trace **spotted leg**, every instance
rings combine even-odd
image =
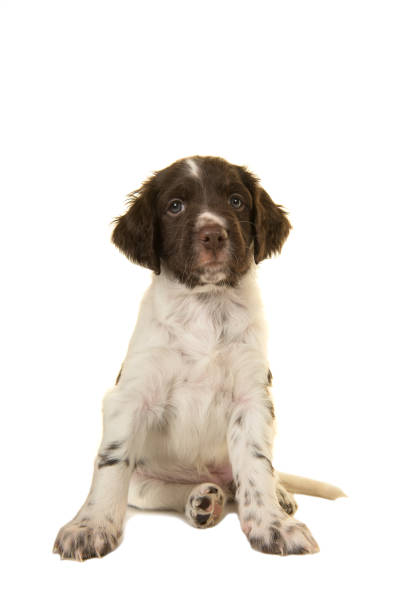
[[[252,395],[259,400],[243,402],[235,406],[228,429],[228,445],[235,483],[237,488],[236,495],[241,526],[253,548],[262,552],[282,555],[311,553],[318,552],[318,546],[306,525],[289,516],[280,506],[277,489],[278,483],[272,463],[272,448],[274,428],[274,419],[273,408],[270,398],[257,388]]]
[[[132,416],[131,411],[122,405],[119,413],[115,415],[116,402],[112,396],[105,399],[104,412],[104,430],[103,439],[95,463],[92,484],[87,499],[74,518],[59,530],[54,546],[54,552],[59,553],[61,558],[82,561],[92,557],[102,557],[117,547],[122,536],[123,523],[127,504],[128,485],[133,463],[135,459],[134,453],[135,443],[140,442],[140,436],[130,436]]]
[[[126,378],[126,371],[123,373],[117,386],[105,396],[103,410],[103,438],[95,464],[92,483],[88,497],[74,519],[60,529],[54,544],[54,552],[59,553],[61,558],[81,561],[93,557],[101,557],[115,549],[118,545],[122,536],[124,519],[127,506],[130,477],[136,461],[140,459],[140,452],[150,427],[155,427],[165,416],[162,411],[154,411],[149,405],[165,405],[164,398],[160,394],[165,386],[159,384],[160,376],[159,358],[155,355],[143,355],[137,357],[141,362],[132,363],[129,371],[140,372],[140,377]],[[145,375],[151,362],[150,376]]]

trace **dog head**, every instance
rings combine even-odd
[[[181,282],[190,287],[208,284],[234,286],[250,266],[253,259],[257,263],[280,251],[291,227],[284,210],[275,204],[259,183],[259,179],[244,167],[230,164],[221,158],[196,156],[179,160],[155,174],[143,184],[141,188],[130,195],[128,211],[116,220],[112,238],[115,245],[132,261],[148,268],[159,274],[162,266],[166,268]]]

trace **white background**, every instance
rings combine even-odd
[[[407,331],[407,23],[405,2],[258,2],[232,2],[16,1],[1,3],[1,132],[2,394],[2,524],[3,596],[8,610],[209,610],[232,609],[311,610],[404,609],[407,549],[406,491]],[[306,521],[322,548],[317,556],[283,558],[252,552],[233,512],[214,530],[195,531],[174,514],[141,513],[128,521],[124,543],[113,555],[81,564],[61,561],[50,552],[57,529],[74,515],[87,492],[101,432],[101,399],[118,372],[150,273],[131,264],[110,244],[111,220],[123,211],[125,196],[153,171],[190,154],[219,155],[253,169],[276,202],[286,205],[294,228],[280,257],[261,264],[259,276],[270,327],[270,358],[279,428],[274,461],[278,469],[327,480],[343,487],[350,497],[334,502],[299,497],[299,518]]]

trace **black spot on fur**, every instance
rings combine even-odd
[[[254,495],[255,497],[255,501],[258,507],[260,507],[264,505],[263,500],[261,494],[258,490],[256,490]]]
[[[260,459],[264,460],[267,466],[269,472],[272,474],[274,473],[274,469],[270,460],[270,459],[263,454],[256,451],[253,454],[254,457]]]
[[[278,529],[271,527],[269,530],[269,539],[257,538],[253,538],[249,537],[249,540],[252,547],[261,552],[272,554],[284,555],[288,554],[287,547]]]
[[[145,459],[144,458],[140,458],[134,462],[134,469],[136,469],[145,465],[146,463]]]
[[[240,415],[235,419],[234,424],[235,425],[240,427],[242,424],[242,420],[243,420],[241,415]]]
[[[275,413],[273,404],[271,400],[268,400],[265,405],[266,405],[266,407],[270,413],[273,419],[274,417],[275,419]]]
[[[211,503],[211,499],[207,496],[204,496],[197,498],[198,503],[199,501],[198,508],[199,508],[203,510],[207,510],[210,507]]]
[[[98,464],[98,468],[101,468],[114,465],[119,463],[122,461],[118,458],[110,457],[106,455],[102,454],[100,456],[100,460]]]
[[[226,487],[229,498],[233,500],[235,498],[236,492],[236,484],[233,482],[235,481],[231,481],[227,483]]]
[[[301,546],[298,547],[293,549],[292,549],[291,553],[296,555],[300,555],[307,554],[309,551],[305,548]]]
[[[238,475],[235,479],[236,491],[237,494],[239,490],[240,489],[241,483],[239,478]]]
[[[211,515],[210,513],[206,514],[198,514],[194,519],[198,524],[203,525],[207,523]]]
[[[113,442],[106,447],[106,451],[116,450],[120,448],[122,446],[123,442],[118,441],[114,441],[116,442]]]

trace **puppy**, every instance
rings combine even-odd
[[[169,509],[184,512],[188,522],[198,529],[213,526],[220,520],[226,501],[236,499],[241,526],[253,549],[267,553],[286,555],[318,552],[318,546],[307,526],[292,517],[297,507],[292,492],[335,498],[343,493],[331,485],[276,472],[271,462],[275,417],[270,391],[272,377],[268,367],[265,326],[255,272],[258,263],[281,250],[291,227],[284,209],[273,202],[254,175],[244,167],[233,165],[220,158],[197,156],[180,160],[155,174],[129,197],[129,210],[115,221],[112,242],[132,261],[154,271],[152,282],[144,297],[129,348],[114,388],[106,394],[103,404],[103,438],[96,460],[90,494],[73,520],[60,529],[53,549],[64,559],[83,560],[104,555],[115,549],[121,540],[127,504],[146,509]]]

